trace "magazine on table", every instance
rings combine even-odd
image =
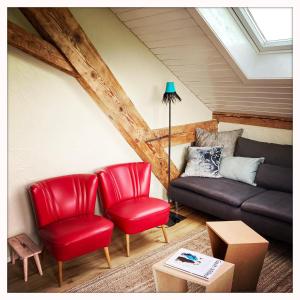
[[[222,265],[223,261],[200,253],[183,248],[181,248],[171,257],[165,262],[166,266],[180,270],[202,278],[202,279],[209,280],[214,274],[221,265]]]

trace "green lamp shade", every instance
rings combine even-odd
[[[167,82],[166,84],[166,88],[165,93],[172,93],[176,92],[175,87],[175,86],[174,82]]]

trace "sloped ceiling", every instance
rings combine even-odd
[[[167,66],[177,77],[182,82],[213,112],[223,112],[282,117],[292,117],[292,80],[270,80],[266,79],[256,80],[242,80],[237,71],[235,66],[229,62],[206,34],[201,25],[197,24],[187,9],[181,8],[114,8],[113,11],[126,26],[151,50],[153,54]]]

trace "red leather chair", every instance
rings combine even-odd
[[[111,267],[108,247],[111,241],[113,227],[113,223],[103,217],[94,214],[95,205],[98,182],[97,176],[93,174],[80,174],[78,175],[70,175],[53,178],[37,182],[30,186],[30,190],[38,224],[40,236],[45,248],[53,255],[58,262],[59,275],[58,277],[60,286],[62,283],[62,272],[63,262],[96,250],[103,247],[109,267]]]
[[[168,242],[168,239],[164,225],[168,222],[170,207],[168,203],[160,199],[149,197],[151,170],[151,164],[144,162],[128,163],[109,166],[97,172],[99,183],[99,191],[103,209],[106,216],[113,221],[115,225],[125,233],[127,256],[130,256],[129,235],[138,233],[157,226],[162,226],[165,241]]]

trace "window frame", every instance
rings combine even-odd
[[[246,33],[248,37],[255,46],[260,53],[275,52],[292,52],[293,44],[293,39],[284,39],[272,41],[267,41],[266,39],[257,25],[248,8],[235,7],[230,10],[233,15],[238,22],[239,25]]]

